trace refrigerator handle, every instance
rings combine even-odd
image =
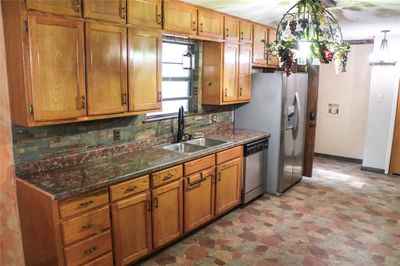
[[[294,102],[295,109],[295,113],[296,117],[295,121],[296,121],[295,125],[293,129],[293,139],[296,139],[299,131],[299,121],[301,109],[302,107],[300,105],[299,94],[297,91],[295,94],[295,104]]]

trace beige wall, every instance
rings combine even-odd
[[[15,181],[14,168],[14,162],[12,150],[12,139],[11,132],[10,111],[8,95],[8,84],[6,70],[3,25],[2,20],[1,4],[0,7],[0,159],[0,245],[0,265],[11,265],[13,266],[24,265],[22,249],[22,245],[17,206]]]
[[[373,48],[373,44],[367,45],[352,45],[349,56],[347,72],[337,75],[333,63],[326,65],[321,65],[320,70],[319,84],[318,111],[315,152],[332,155],[361,159],[363,158],[364,141],[366,132],[370,82],[371,68],[368,63],[368,58]],[[340,108],[339,115],[332,115],[328,113],[328,103],[339,104]]]

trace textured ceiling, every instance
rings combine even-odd
[[[349,40],[360,39],[369,39],[376,35],[380,35],[380,31],[384,29],[392,30],[390,34],[400,34],[400,0],[389,1],[385,0],[336,0],[337,5],[328,9],[337,17],[342,30],[344,38]],[[203,6],[208,7],[219,11],[269,25],[276,26],[284,13],[298,1],[294,0],[185,0],[183,1]]]

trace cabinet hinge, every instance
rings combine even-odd
[[[25,20],[24,23],[24,31],[27,32],[28,32],[28,21]]]
[[[29,112],[32,116],[34,114],[34,110],[33,105],[29,105]]]

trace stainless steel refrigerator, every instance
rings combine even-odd
[[[273,73],[257,73],[253,74],[252,85],[252,98],[251,102],[235,109],[235,127],[240,128],[266,131],[271,133],[269,145],[267,168],[265,180],[265,191],[270,194],[279,195],[302,179],[302,169],[304,153],[307,99],[308,83],[308,74],[304,73],[299,73],[291,74],[288,78],[284,72],[277,72]]]

